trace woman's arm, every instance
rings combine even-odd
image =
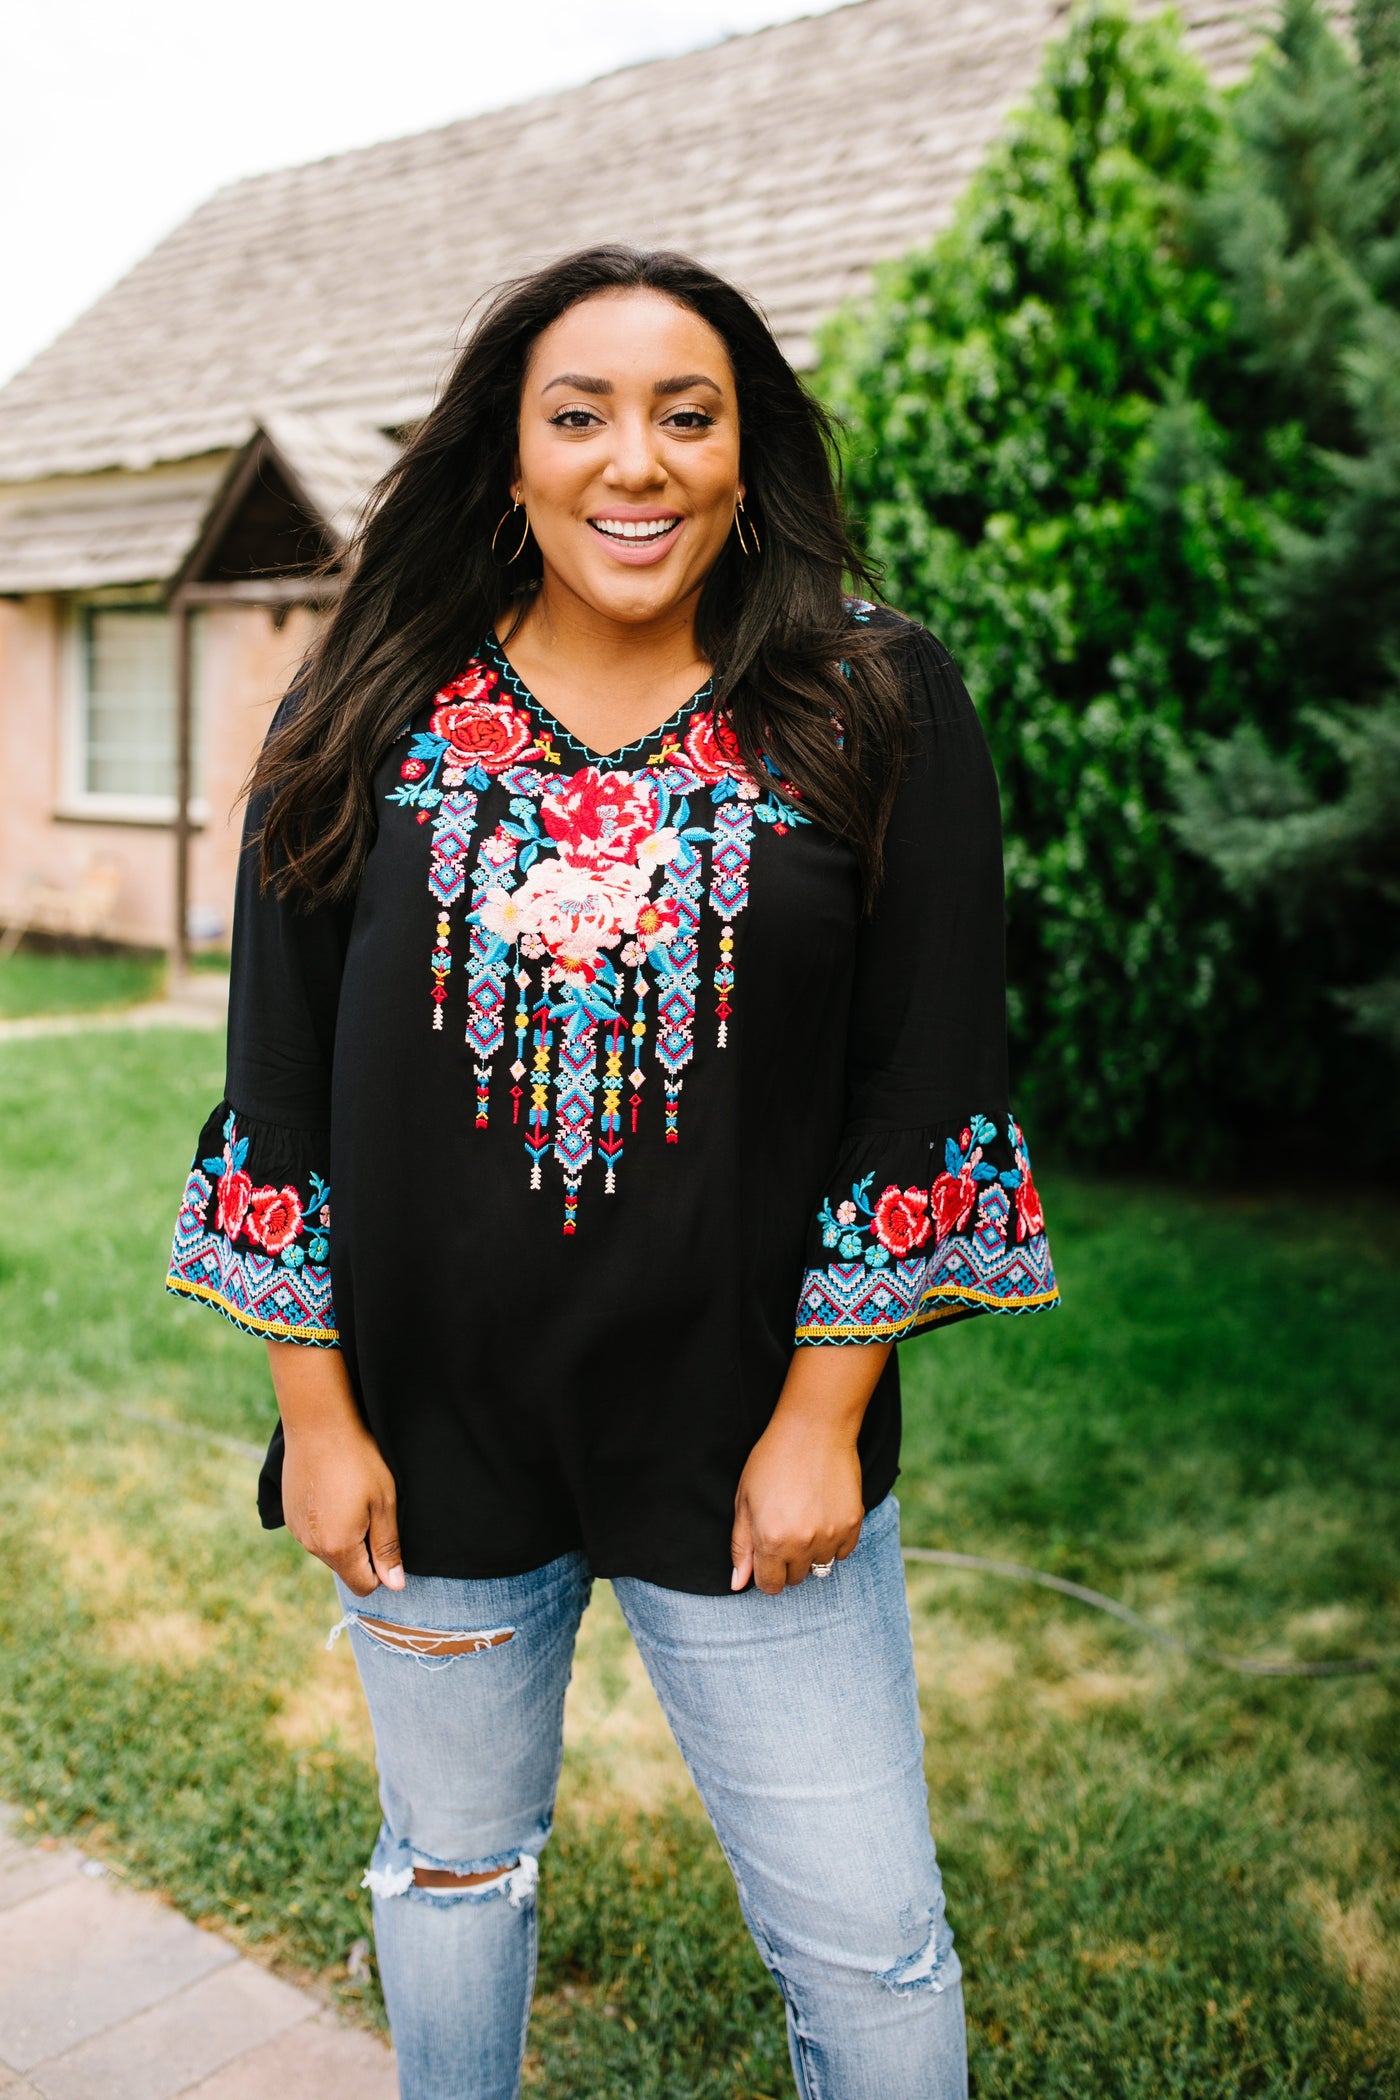
[[[366,1595],[379,1585],[400,1590],[405,1583],[398,1540],[395,1482],[356,1406],[340,1349],[318,1349],[268,1340],[270,1366],[285,1438],[282,1497],[286,1523],[300,1545],[331,1567],[357,1595]]]
[[[752,1576],[759,1589],[771,1595],[806,1578],[813,1563],[848,1557],[858,1542],[864,1511],[857,1438],[868,1404],[893,1344],[796,1349],[773,1418],[750,1454],[738,1486],[731,1546],[734,1591],[744,1588]]]

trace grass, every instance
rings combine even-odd
[[[164,981],[165,959],[145,953],[92,956],[61,952],[38,953],[22,948],[11,956],[0,958],[0,1019],[119,1008],[159,997]]]
[[[220,1086],[212,1037],[135,1034],[0,1045],[0,1728],[0,1786],[38,1830],[76,1831],[134,1881],[151,1883],[289,1972],[319,1977],[369,2021],[378,2016],[373,1980],[350,1982],[345,1959],[369,1926],[358,1880],[377,1820],[366,1726],[346,1642],[322,1646],[335,1609],[328,1577],[285,1538],[256,1532],[249,1457],[157,1425],[151,1416],[256,1445],[272,1419],[259,1349],[215,1319],[160,1296],[164,1248],[194,1132]],[[1114,1622],[1042,1591],[921,1567],[910,1573],[935,1827],[965,1967],[976,2094],[1062,2100],[1400,2095],[1400,1744],[1395,1676],[1311,1681],[1234,1678],[1151,1647]],[[1400,1234],[1381,1196],[1213,1197],[1060,1177],[1046,1191],[1067,1308],[1044,1320],[970,1322],[906,1349],[905,1539],[1025,1560],[1111,1591],[1158,1620],[1237,1654],[1400,1652],[1400,1441],[1396,1440]],[[792,2094],[779,2010],[607,1590],[584,1621],[559,1830],[544,1860],[542,1981],[530,2043],[529,2088],[579,2100],[742,2100]]]

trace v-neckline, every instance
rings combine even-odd
[[[573,734],[537,697],[516,672],[494,632],[488,631],[482,651],[516,698],[528,708],[555,736],[594,765],[614,765],[655,743],[680,726],[713,692],[713,674],[666,720],[642,736],[609,752],[600,752]]]

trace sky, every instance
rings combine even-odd
[[[699,47],[728,34],[827,10],[840,0],[495,0],[245,0],[235,8],[196,5],[194,0],[4,0],[0,56],[9,85],[0,137],[0,382],[18,369],[216,188],[243,176],[416,131],[590,79],[627,64]]]

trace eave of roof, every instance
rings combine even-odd
[[[383,434],[342,415],[272,415],[242,424],[235,448],[207,451],[192,459],[129,470],[62,476],[0,488],[0,593],[68,592],[149,583],[171,584],[197,567],[201,550],[242,467],[269,453],[311,517],[327,528],[334,544],[347,543],[374,486],[393,463],[398,449]]]

